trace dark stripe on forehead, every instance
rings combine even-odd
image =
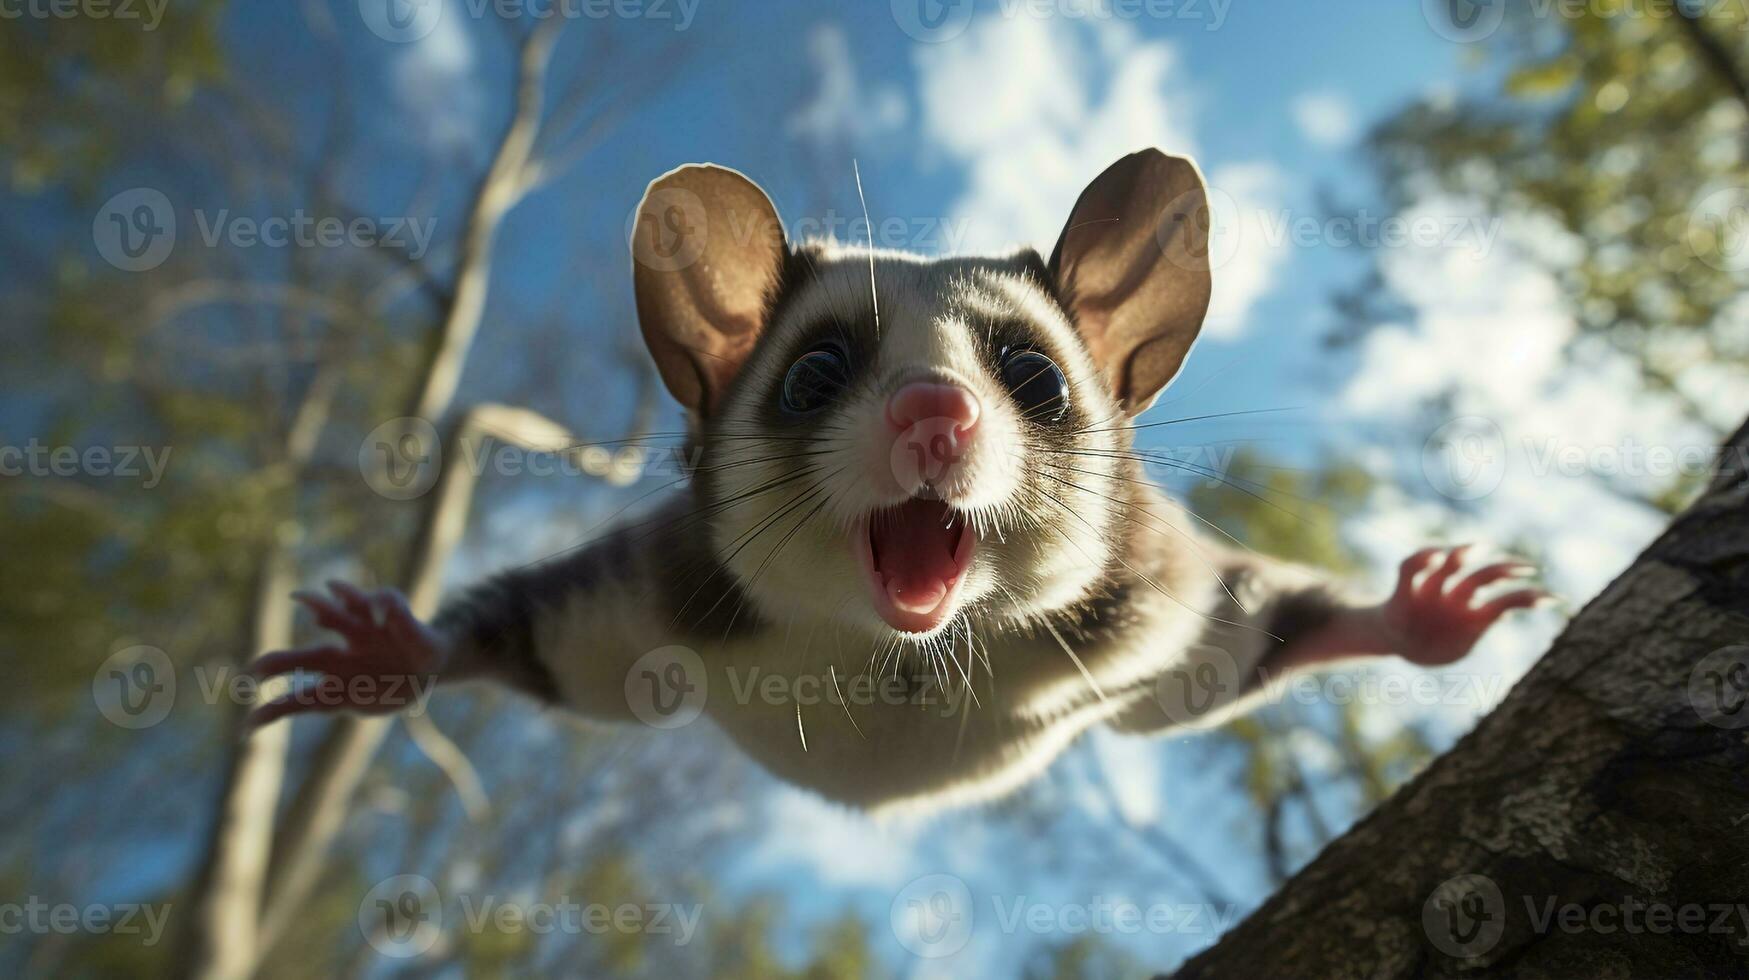
[[[975,281],[989,274],[1008,276],[1038,288],[1047,300],[1062,308],[1058,291],[1041,256],[1029,247],[1004,257],[954,257],[927,261],[888,254],[877,255],[873,283],[884,295],[890,287],[914,298],[919,293],[932,294],[926,297],[945,304],[953,297],[955,281]],[[840,316],[873,315],[867,253],[848,251],[832,255],[820,244],[803,243],[788,254],[769,308],[766,326],[779,325],[799,298],[816,289],[827,290],[826,304]]]
[[[1042,256],[1033,248],[1025,248],[1010,258],[1015,274],[1040,288],[1059,308],[1063,308],[1058,288]]]
[[[777,281],[774,295],[770,298],[765,326],[769,329],[772,325],[780,322],[800,291],[807,286],[818,281],[820,264],[825,261],[820,255],[817,246],[803,245],[792,249],[787,253]]]

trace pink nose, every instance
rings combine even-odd
[[[887,406],[887,420],[895,433],[904,433],[920,423],[928,422],[951,428],[960,441],[969,438],[975,428],[981,413],[979,402],[970,392],[956,385],[937,382],[919,381],[906,384],[890,397]]]

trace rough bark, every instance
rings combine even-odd
[[[1714,484],[1631,567],[1585,608],[1499,708],[1454,748],[1324,852],[1219,943],[1182,965],[1175,978],[1332,977],[1749,977],[1749,706],[1749,531],[1749,423],[1730,440]]]

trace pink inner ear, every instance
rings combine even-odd
[[[1173,253],[1198,254],[1193,240],[1203,226],[1184,218],[1207,206],[1202,180],[1191,162],[1150,149],[1127,155],[1100,174],[1079,197],[1050,262],[1068,299],[1070,310],[1095,360],[1110,380],[1113,392],[1133,415],[1148,406],[1174,375],[1199,331],[1210,295],[1210,276],[1206,263],[1186,262]],[[1159,218],[1177,215],[1170,237],[1163,239]]]
[[[706,382],[704,397],[706,412],[714,412],[755,345],[759,334],[759,324],[744,327],[731,334],[718,334],[719,348],[697,358],[698,367]]]
[[[1113,363],[1114,353],[1106,335],[1109,317],[1104,311],[1084,307],[1078,311],[1076,320],[1078,328],[1097,368],[1105,376],[1107,383],[1115,392],[1120,391],[1124,381],[1121,366]]]
[[[1130,382],[1126,365],[1130,352],[1117,347],[1109,336],[1111,300],[1109,292],[1094,296],[1083,296],[1077,276],[1079,263],[1067,268],[1063,274],[1064,281],[1070,284],[1075,298],[1072,303],[1074,323],[1097,369],[1104,377],[1109,388],[1120,401],[1126,401],[1124,393]]]
[[[646,342],[668,388],[683,405],[704,415],[712,412],[753,347],[763,324],[766,299],[781,274],[785,245],[782,225],[766,194],[743,175],[715,165],[688,165],[672,171],[652,184],[640,206],[640,215],[656,201],[691,215],[681,240],[696,251],[680,248],[641,262],[634,248],[634,280],[640,323]],[[688,257],[672,263],[664,261],[671,253]]]

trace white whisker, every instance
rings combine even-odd
[[[853,158],[853,172],[861,206],[864,214],[865,225],[868,229],[869,267],[871,298],[873,309],[874,332],[878,342],[880,335],[880,318],[878,300],[878,291],[875,278],[875,261],[872,223],[870,219],[862,184],[858,162]]]

